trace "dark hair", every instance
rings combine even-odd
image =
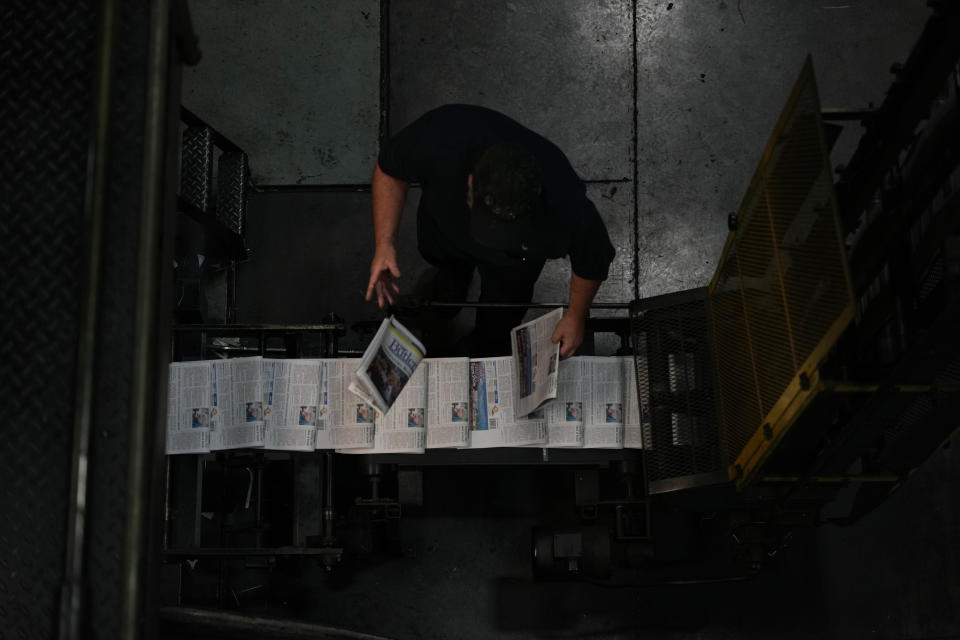
[[[522,144],[514,142],[501,142],[488,147],[483,153],[477,163],[473,175],[474,206],[481,206],[489,215],[502,220],[513,220],[527,215],[535,209],[538,203],[542,189],[542,173],[539,163],[533,153]]]

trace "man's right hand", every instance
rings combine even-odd
[[[383,308],[388,304],[394,304],[393,293],[398,293],[400,289],[396,281],[401,274],[397,265],[395,248],[391,245],[377,246],[370,268],[370,278],[366,292],[365,299],[371,301],[375,292],[377,297],[378,307]]]

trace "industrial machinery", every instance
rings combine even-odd
[[[960,12],[955,3],[931,2],[932,15],[880,106],[849,112],[821,106],[812,63],[805,63],[738,210],[728,216],[729,233],[715,274],[707,287],[612,305],[588,329],[618,336],[618,355],[631,356],[644,448],[624,450],[503,449],[430,451],[423,455],[358,455],[247,450],[163,457],[163,381],[169,362],[257,355],[298,358],[346,356],[345,339],[372,328],[318,313],[312,324],[240,324],[237,301],[240,267],[248,257],[246,213],[252,182],[245,150],[181,105],[181,66],[197,63],[199,52],[184,0],[50,2],[17,0],[5,14],[3,153],[9,196],[3,199],[5,436],[0,616],[5,634],[17,637],[136,637],[164,626],[177,638],[182,630],[281,632],[244,614],[273,605],[284,614],[303,612],[302,575],[342,593],[357,577],[422,561],[406,542],[420,535],[423,553],[442,554],[444,541],[473,534],[446,516],[469,516],[471,529],[508,514],[512,548],[527,572],[504,590],[586,583],[604,588],[761,580],[803,526],[852,524],[884,503],[960,427],[960,77]],[[859,126],[863,134],[847,165],[835,171],[828,156],[841,131]],[[499,553],[495,542],[477,552],[477,567]],[[283,632],[318,635],[318,630],[289,623]]]
[[[362,460],[330,454],[220,454],[206,462],[184,457],[169,461],[166,562],[174,590],[170,604],[239,607],[250,592],[244,571],[310,558],[336,574],[362,558],[399,552],[405,514],[420,512],[450,470],[549,475],[560,506],[531,530],[532,576],[543,580],[574,579],[610,584],[669,584],[747,579],[782,548],[793,529],[825,522],[822,509],[843,491],[856,493],[845,514],[830,516],[831,523],[849,524],[882,503],[936,449],[954,434],[960,402],[960,218],[960,158],[953,143],[960,121],[960,43],[948,35],[957,28],[957,13],[945,10],[933,16],[880,108],[858,112],[825,111],[820,104],[811,60],[805,63],[738,211],[728,216],[729,236],[710,286],[625,304],[626,317],[593,321],[592,329],[617,332],[634,362],[646,447],[639,451],[496,450],[492,451],[429,451],[425,456],[373,455]],[[209,350],[310,355],[310,332],[324,335],[311,353],[332,356],[344,324],[335,319],[315,327],[179,326],[174,353],[185,356],[183,337],[200,335],[198,358]],[[829,153],[844,120],[858,119],[866,130],[851,160],[835,183]],[[182,571],[187,561],[217,568],[215,572]],[[210,343],[214,336],[232,336],[232,342]]]

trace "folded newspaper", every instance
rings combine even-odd
[[[515,403],[516,415],[528,415],[548,401],[557,398],[557,372],[559,360],[559,344],[553,344],[551,339],[557,325],[562,317],[563,311],[559,308],[511,330],[511,345],[516,398]]]
[[[364,358],[280,359],[253,357],[170,364],[167,454],[183,454],[255,447],[272,450],[311,451],[319,448],[354,453],[423,453],[426,449],[506,447],[649,448],[652,416],[645,345],[637,357],[581,356],[558,361],[558,346],[549,342],[561,313],[557,310],[512,330],[513,355],[493,358],[423,358],[423,347],[392,318],[384,321]],[[697,387],[699,364],[690,353],[671,354],[659,364],[671,382],[664,392],[677,397]],[[671,446],[689,446],[704,427],[699,416],[678,409],[660,415],[672,428]],[[395,378],[403,393],[389,389]],[[378,408],[374,393],[389,406]],[[357,383],[363,373],[369,382]],[[367,383],[368,393],[358,385]]]
[[[378,409],[382,414],[386,414],[410,379],[425,355],[425,349],[420,341],[392,316],[384,320],[360,361],[360,365],[349,384],[349,390]]]
[[[167,454],[188,454],[255,447],[270,450],[305,451],[332,449],[346,453],[420,453],[433,448],[539,447],[588,448],[642,448],[651,446],[652,415],[647,361],[645,356],[579,356],[560,361],[557,371],[558,395],[531,414],[520,414],[517,409],[512,358],[424,358],[389,411],[384,414],[347,389],[361,358],[297,359],[243,358],[170,364]],[[690,446],[708,426],[698,414],[683,410],[682,397],[700,384],[699,370],[703,365],[687,354],[670,355],[659,363],[671,383],[662,391],[677,402],[659,415],[670,435],[669,446]]]

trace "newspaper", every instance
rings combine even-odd
[[[559,344],[552,344],[551,339],[557,324],[562,316],[562,309],[556,309],[534,320],[511,329],[511,340],[513,378],[516,382],[515,392],[517,413],[523,415],[532,413],[546,401],[557,397],[557,371],[559,359]]]
[[[425,349],[418,339],[392,316],[385,319],[365,352],[349,385],[349,389],[375,407],[383,414],[387,413],[410,379],[425,354]]]
[[[583,407],[585,419],[584,448],[622,448],[624,439],[624,358],[585,356],[580,358],[589,384],[584,385]]]
[[[421,366],[416,369],[390,409],[386,414],[375,413],[375,435],[373,447],[337,450],[337,452],[359,454],[392,453],[424,453],[426,441],[427,376],[426,367]]]
[[[594,357],[582,356],[560,361],[558,376],[558,398],[543,406],[548,428],[548,447],[619,448],[644,448],[643,432],[650,429],[650,413],[647,397],[641,403],[638,397],[633,357]]]
[[[261,357],[224,360],[172,363],[169,368],[167,453],[202,453],[217,450],[264,446],[263,406],[260,379]]]
[[[212,363],[204,361],[191,363],[172,363],[169,368],[168,389],[167,436],[166,454],[206,453],[210,451],[210,434],[213,422],[219,418],[211,385],[212,375]]]
[[[590,383],[582,358],[575,357],[561,361],[558,368],[557,399],[546,404],[543,408],[548,430],[548,447],[584,447],[584,410],[583,403],[584,393],[583,388]]]
[[[217,387],[221,394],[229,388],[229,396],[223,405],[227,418],[217,424],[211,435],[211,450],[229,449],[253,447],[263,447],[265,440],[264,414],[261,378],[261,358],[257,356],[232,359],[218,362],[222,366],[222,371],[229,374],[229,381],[220,380]]]
[[[260,372],[261,358],[257,356],[213,361],[214,379],[214,391],[219,407],[218,413],[223,414],[223,419],[215,421],[215,427],[211,432],[211,451],[252,447],[262,447],[264,443],[264,430],[262,392]]]
[[[308,451],[314,450],[320,407],[319,399],[321,387],[320,382],[321,364],[319,360],[263,359],[261,367],[264,388],[265,438],[265,449]]]
[[[350,382],[362,359],[358,358],[326,360],[327,385],[325,404],[321,406],[325,413],[325,427],[329,432],[329,436],[322,439],[325,448],[345,449],[350,448],[366,448],[374,446],[375,428],[375,408],[368,402],[350,390]]]
[[[426,368],[428,396],[426,418],[426,448],[464,447],[468,445],[470,436],[469,419],[470,395],[470,358],[461,358],[427,358],[422,363]]]
[[[547,440],[546,422],[541,413],[532,415],[528,412],[519,415],[515,413],[513,372],[515,368],[513,358],[508,357],[473,359],[469,361],[469,396],[470,442],[467,448],[485,448],[545,444]]]

